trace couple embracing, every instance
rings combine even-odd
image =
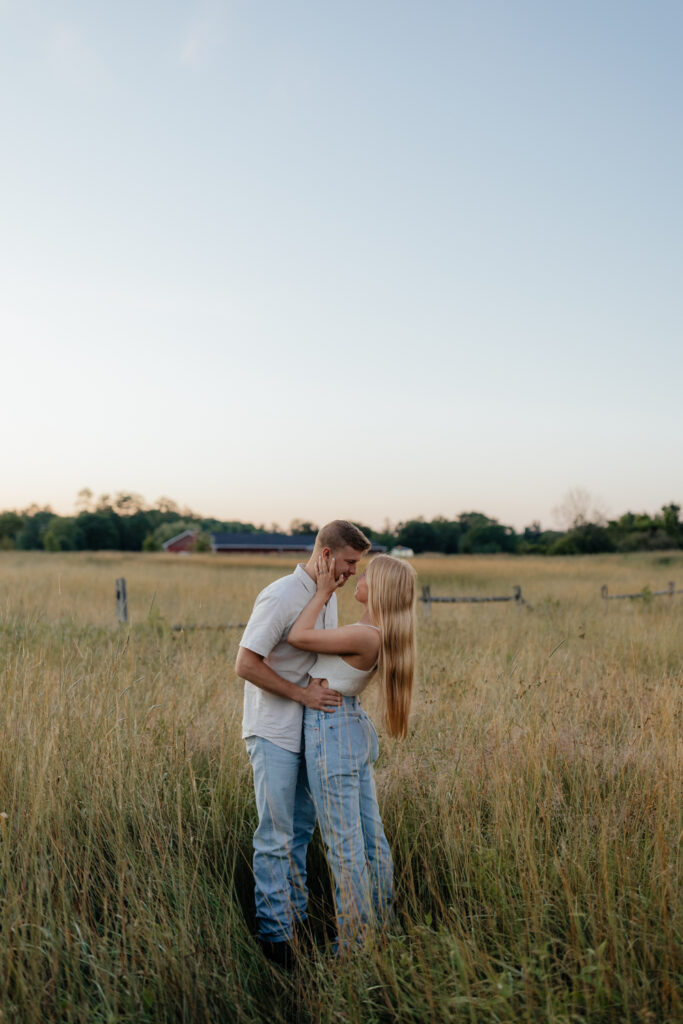
[[[375,556],[357,582],[355,596],[363,611],[356,624],[338,627],[336,592],[356,573],[358,564],[371,547],[368,538],[350,522],[337,519],[319,530],[310,560],[263,590],[258,596],[240,644],[235,670],[245,681],[243,731],[253,772],[259,824],[254,836],[253,864],[259,940],[266,957],[285,968],[292,963],[292,944],[307,926],[306,853],[317,819],[334,879],[338,950],[361,944],[369,929],[386,921],[393,896],[393,863],[377,804],[373,765],[378,755],[378,739],[372,722],[361,707],[360,694],[371,681],[380,687],[386,728],[391,736],[406,737],[415,662],[414,620],[415,574],[411,566],[388,555]]]

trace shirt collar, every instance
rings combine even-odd
[[[311,579],[311,578],[306,571],[303,564],[299,562],[294,571],[294,575],[304,587],[309,594],[313,595],[317,589],[315,581]]]

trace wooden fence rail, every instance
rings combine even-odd
[[[647,598],[659,596],[667,596],[671,598],[676,594],[683,594],[683,589],[675,589],[675,582],[670,580],[666,590],[651,591],[647,586],[640,591],[635,593],[617,594],[610,594],[606,584],[601,587],[601,596],[605,602],[612,600]]]
[[[174,632],[182,632],[196,630],[215,630],[242,629],[246,628],[247,623],[226,623],[224,624],[188,624],[190,625],[174,624],[172,628]]]
[[[422,586],[422,595],[417,599],[424,604],[426,613],[430,615],[431,609],[431,605],[435,603],[475,603],[512,602],[519,605],[525,605],[530,609],[522,595],[521,586],[513,586],[511,595],[493,596],[455,596],[451,597],[435,596],[431,594],[430,586]]]
[[[422,586],[422,594],[417,600],[423,604],[426,615],[430,615],[432,604],[455,603],[488,603],[513,602],[519,606],[523,605],[529,610],[533,610],[523,597],[521,587],[517,585],[513,586],[511,595],[481,596],[432,596],[430,585]],[[602,586],[600,592],[606,607],[609,600],[637,599],[665,596],[672,598],[676,594],[683,594],[683,589],[676,589],[674,581],[670,581],[666,590],[651,591],[647,586],[637,593],[617,594],[610,594],[606,584]],[[120,578],[115,581],[117,618],[120,623],[128,623],[128,607],[126,582],[125,578]],[[196,630],[244,629],[247,623],[238,622],[212,625],[194,624],[184,625],[175,623],[171,629],[177,632]]]

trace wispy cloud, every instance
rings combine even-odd
[[[179,57],[180,65],[197,70],[204,67],[209,63],[215,42],[215,28],[209,19],[204,19],[190,27],[185,34],[181,42]]]

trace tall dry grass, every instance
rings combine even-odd
[[[0,558],[0,880],[0,1020],[15,1021],[553,1021],[677,1021],[683,1017],[680,902],[682,647],[683,598],[602,603],[598,587],[636,590],[683,577],[683,556],[640,555],[561,560],[495,558],[415,559],[416,569],[434,593],[505,593],[518,582],[534,611],[509,605],[436,606],[418,621],[419,671],[410,735],[404,744],[384,738],[377,772],[380,801],[397,868],[396,916],[388,933],[342,963],[329,960],[323,941],[331,916],[329,879],[318,840],[310,851],[311,902],[319,948],[302,955],[298,973],[285,980],[265,964],[253,942],[250,855],[255,815],[249,766],[240,738],[241,688],[232,671],[240,630],[173,632],[170,626],[245,621],[258,589],[291,567],[287,559],[1,553]],[[130,627],[115,625],[114,578],[129,580]],[[346,622],[355,614],[351,592],[343,592],[341,613]]]

